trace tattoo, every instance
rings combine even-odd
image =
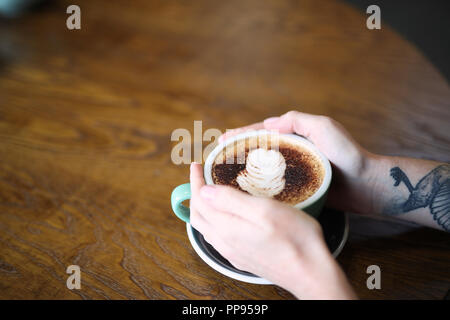
[[[433,169],[419,181],[414,188],[407,176],[399,167],[395,167],[390,170],[390,174],[395,181],[394,186],[398,186],[402,182],[405,184],[410,193],[408,199],[397,205],[391,211],[391,213],[403,213],[411,211],[415,209],[429,207],[431,214],[438,225],[446,231],[450,231],[450,164],[443,164]]]

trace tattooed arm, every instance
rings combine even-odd
[[[406,158],[369,155],[367,162],[367,173],[373,187],[372,198],[372,207],[374,213],[386,214],[432,227],[450,231],[450,165],[431,161]]]

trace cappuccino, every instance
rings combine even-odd
[[[325,174],[325,168],[318,156],[299,141],[288,136],[271,133],[244,138],[227,145],[214,159],[211,173],[214,184],[227,185],[256,196],[269,197],[293,205],[302,202],[312,196],[320,187],[323,182]]]

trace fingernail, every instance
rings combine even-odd
[[[272,118],[268,118],[264,120],[264,124],[271,123],[272,123],[278,120],[280,118],[278,117],[270,117]]]
[[[216,193],[216,189],[214,186],[208,185],[206,185],[201,188],[200,193],[201,197],[206,199],[210,200],[214,198]]]
[[[190,167],[190,169],[192,169],[194,165],[198,164],[198,163],[194,161],[195,162],[191,162]]]

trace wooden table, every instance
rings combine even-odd
[[[342,122],[361,144],[375,152],[450,161],[450,89],[443,77],[418,50],[385,25],[379,30],[366,30],[366,15],[339,1],[136,1],[78,0],[82,13],[82,30],[70,32],[65,26],[67,6],[73,1],[55,1],[19,19],[0,21],[0,299],[291,299],[291,295],[278,287],[245,284],[225,277],[208,267],[191,248],[184,226],[171,212],[169,197],[174,186],[188,181],[188,165],[175,166],[171,161],[171,132],[177,128],[185,128],[193,132],[193,120],[203,120],[203,128],[232,128],[283,113],[294,108],[312,113],[326,114]],[[338,259],[361,298],[397,298],[442,299],[450,287],[450,235],[435,230],[351,215],[349,241]],[[66,267],[73,264],[81,266],[82,290],[66,289]],[[382,268],[382,290],[368,290],[366,268],[373,263]]]

